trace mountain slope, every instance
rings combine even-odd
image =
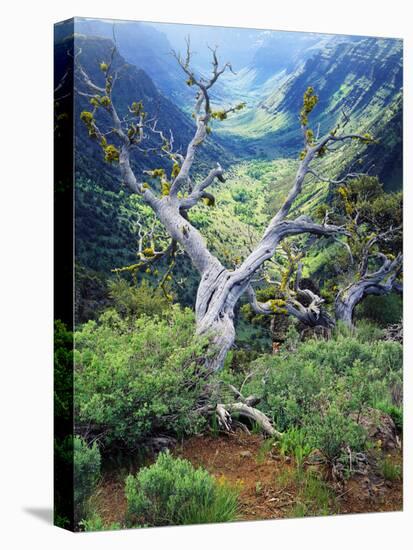
[[[121,117],[128,113],[128,107],[134,101],[142,101],[149,118],[156,116],[158,120],[158,127],[168,135],[171,130],[174,137],[174,148],[183,151],[194,134],[195,125],[193,120],[160,92],[151,79],[143,70],[125,62],[122,56],[115,52],[112,68],[119,69],[119,77],[113,89],[114,102]],[[89,99],[75,93],[76,172],[80,175],[94,180],[110,189],[118,189],[120,178],[118,168],[104,162],[101,149],[97,143],[89,138],[87,131],[80,119],[80,113],[84,110],[90,110]],[[85,70],[96,83],[103,85],[104,77],[99,68],[99,62],[110,59],[113,46],[113,41],[104,38],[75,35],[75,50],[81,52],[78,58]],[[222,141],[208,139],[200,151],[194,167],[197,172],[207,171],[219,160],[224,166],[231,161],[231,154],[223,148]],[[138,175],[145,169],[161,166],[170,169],[170,163],[154,155],[145,156],[143,153],[135,152],[132,158],[132,164]],[[63,41],[56,45],[56,56],[67,56],[71,41]],[[110,130],[111,123],[108,117],[103,122],[103,130]],[[150,138],[147,146],[156,144]]]
[[[327,131],[335,122],[340,115],[343,107],[355,118],[371,118],[378,110],[386,107],[400,89],[402,85],[401,42],[397,40],[384,40],[369,38],[356,43],[346,42],[328,45],[305,63],[302,69],[297,71],[284,85],[261,104],[261,108],[274,117],[275,124],[278,117],[284,116],[292,125],[300,108],[304,91],[310,84],[314,87],[319,97],[319,103],[312,122],[320,123],[322,132]]]
[[[370,146],[368,163],[375,162],[379,175],[389,180],[389,188],[401,187],[399,167],[401,158],[402,80],[403,76],[402,55],[402,44],[401,40],[367,38],[356,41],[343,41],[341,36],[330,42],[299,67],[255,108],[249,110],[235,121],[227,125],[223,132],[244,139],[247,143],[255,142],[255,150],[263,155],[282,150],[283,155],[297,155],[302,145],[298,116],[301,107],[303,94],[308,86],[313,86],[319,98],[319,103],[311,115],[311,125],[322,134],[333,128],[342,115],[343,109],[351,116],[347,129],[362,132],[370,132],[381,141],[380,145]],[[352,146],[345,159],[334,158],[336,163],[346,165],[354,161],[354,154],[365,154],[365,149]]]
[[[102,150],[96,141],[89,138],[87,130],[80,120],[80,112],[91,109],[89,99],[76,93],[74,105],[75,142],[76,244],[76,259],[82,266],[109,274],[111,269],[134,263],[136,259],[136,223],[139,218],[149,225],[152,221],[148,207],[144,207],[138,197],[131,197],[121,181],[119,168],[104,161]],[[148,75],[142,70],[128,63],[119,55],[115,54],[112,67],[120,69],[119,80],[114,84],[113,95],[121,117],[127,114],[127,108],[133,101],[142,100],[149,118],[156,114],[159,120],[158,127],[168,135],[170,128],[174,135],[176,148],[184,151],[194,132],[194,121],[160,93]],[[107,38],[94,38],[75,34],[75,51],[80,53],[78,59],[93,81],[102,86],[104,77],[99,67],[100,61],[109,61],[114,43]],[[206,174],[218,159],[224,165],[231,162],[231,155],[214,140],[209,140],[201,149],[194,165],[197,174]],[[143,177],[143,170],[160,167],[170,170],[172,163],[155,155],[145,155],[136,151],[132,158],[132,165],[138,178]],[[73,54],[73,40],[69,38],[57,44],[55,53],[57,60]],[[110,131],[111,120],[103,113],[101,131]],[[144,145],[149,146],[156,144],[150,140]],[[76,89],[81,90],[82,86],[78,81]],[[62,95],[71,91],[62,88]]]
[[[174,102],[181,105],[191,100],[192,96],[191,90],[185,84],[184,74],[177,69],[177,63],[171,54],[172,47],[165,34],[149,24],[138,22],[129,22],[76,18],[75,23],[76,32],[94,38],[98,37],[111,39],[115,37],[118,50],[124,59],[129,63],[143,70],[154,82],[159,91],[168,97]]]

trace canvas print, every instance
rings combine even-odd
[[[402,510],[403,385],[402,370],[403,323],[402,190],[403,45],[401,39],[163,23],[75,18],[55,25],[55,524],[78,532]]]

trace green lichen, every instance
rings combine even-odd
[[[120,153],[118,149],[113,145],[107,145],[104,149],[105,156],[104,158],[106,162],[110,163],[119,161],[119,155]]]
[[[209,207],[213,207],[215,205],[215,201],[213,197],[211,196],[207,196],[202,199],[204,204]]]
[[[107,95],[110,95],[111,90],[112,86],[112,82],[113,80],[111,76],[108,76],[106,80],[105,87],[105,91]]]
[[[168,196],[170,193],[170,183],[166,180],[162,179],[164,180],[161,180],[161,192],[162,196]]]
[[[80,115],[80,119],[87,125],[93,124],[92,123],[94,119],[93,114],[93,113],[89,111],[82,111]]]
[[[180,165],[176,162],[174,162],[173,165],[171,173],[171,178],[174,179],[177,177],[180,171]]]
[[[155,254],[154,249],[152,247],[148,247],[143,250],[143,255],[148,258],[153,257]]]
[[[310,85],[305,92],[303,98],[303,104],[302,108],[300,112],[300,121],[303,126],[306,126],[308,123],[308,116],[312,111],[318,102],[318,96],[314,94],[314,90]]]
[[[286,305],[286,301],[281,299],[274,299],[269,301],[269,305],[273,313],[278,314],[287,314],[287,310],[284,306]]]
[[[100,105],[101,105],[105,107],[109,107],[111,103],[111,101],[109,97],[105,95],[105,96],[100,97],[99,100]]]
[[[90,99],[90,103],[94,108],[98,108],[100,105],[98,97],[94,97]]]
[[[217,120],[223,121],[224,120],[227,118],[227,112],[223,110],[219,110],[221,111],[212,111],[211,113],[211,117]]]
[[[307,129],[306,134],[306,139],[308,144],[312,145],[314,142],[314,134],[312,130],[311,129]]]
[[[131,104],[130,110],[137,116],[144,114],[145,114],[143,111],[143,105],[142,101],[138,101],[137,103],[136,101]]]
[[[165,170],[162,168],[156,168],[149,172],[152,177],[155,178],[164,178],[165,176]]]
[[[135,137],[137,133],[137,127],[133,124],[132,123],[128,129],[127,134],[130,140],[133,140]]]

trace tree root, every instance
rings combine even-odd
[[[232,431],[233,427],[233,423],[232,414],[236,414],[254,421],[259,426],[260,426],[263,432],[272,437],[281,438],[282,434],[273,427],[268,417],[262,412],[246,403],[236,402],[229,404],[217,404],[215,411],[219,426],[226,431]]]
[[[234,402],[225,403],[217,403],[219,393],[219,382],[215,385],[211,385],[208,389],[209,393],[204,396],[204,403],[197,409],[197,413],[204,416],[215,417],[219,428],[228,433],[234,432],[236,428],[242,429],[245,433],[250,433],[249,427],[240,419],[247,419],[258,425],[265,434],[278,439],[282,438],[283,434],[277,431],[272,424],[269,418],[255,407],[261,399],[258,395],[251,395],[245,398],[242,392],[243,384],[240,391],[231,384],[225,384],[228,389],[233,393],[235,398]]]

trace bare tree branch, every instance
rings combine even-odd
[[[76,56],[76,74],[88,93],[94,93],[100,98],[95,101],[110,115],[113,132],[121,144],[118,152],[115,146],[106,145],[105,133],[100,130],[93,113],[84,115],[89,131],[102,142],[106,152],[110,158],[118,161],[123,180],[132,193],[138,194],[151,208],[171,238],[171,243],[178,243],[188,255],[201,277],[198,289],[195,309],[197,324],[197,334],[210,335],[210,347],[214,352],[209,364],[211,371],[222,367],[227,352],[233,344],[235,336],[234,321],[234,308],[241,295],[248,290],[255,274],[260,271],[265,263],[271,260],[279,244],[287,237],[304,233],[319,236],[349,235],[346,228],[326,223],[318,224],[303,215],[293,220],[287,219],[294,202],[300,194],[307,174],[316,174],[310,166],[314,159],[324,156],[328,144],[346,142],[352,139],[369,142],[373,139],[366,134],[338,134],[338,127],[324,137],[315,142],[313,133],[308,126],[308,117],[318,100],[310,87],[304,96],[303,108],[300,114],[304,143],[304,149],[292,187],[282,206],[269,223],[260,240],[240,265],[232,271],[226,268],[208,248],[201,234],[188,220],[187,211],[203,198],[214,198],[206,191],[217,179],[223,182],[223,170],[219,164],[202,180],[191,189],[187,198],[177,194],[187,186],[192,187],[191,172],[198,147],[206,140],[208,123],[212,118],[224,119],[228,113],[235,111],[238,107],[212,113],[209,91],[224,72],[233,69],[229,63],[220,66],[216,48],[212,49],[212,73],[209,78],[197,76],[191,66],[190,42],[188,38],[185,57],[173,52],[175,58],[188,79],[187,84],[197,89],[194,116],[196,127],[185,154],[173,151],[173,134],[168,138],[157,126],[157,116],[148,121],[144,118],[141,102],[131,105],[129,116],[134,120],[120,118],[112,98],[113,85],[117,78],[115,48],[111,53],[110,63],[100,65],[105,75],[105,88],[100,87],[92,81],[79,62],[80,51]],[[131,166],[131,154],[134,149],[141,148],[148,132],[154,135],[162,142],[159,153],[174,162],[171,181],[167,180],[164,169],[157,170],[166,181],[160,181],[165,190],[160,197],[138,180]],[[313,293],[302,290],[311,304],[306,308],[291,295],[287,306],[298,315],[320,316],[320,299]],[[251,417],[265,425],[265,419],[257,417],[256,413],[247,409],[248,405],[239,403],[233,410]],[[165,252],[154,253],[155,259]],[[268,426],[268,433],[272,432],[272,428]]]

